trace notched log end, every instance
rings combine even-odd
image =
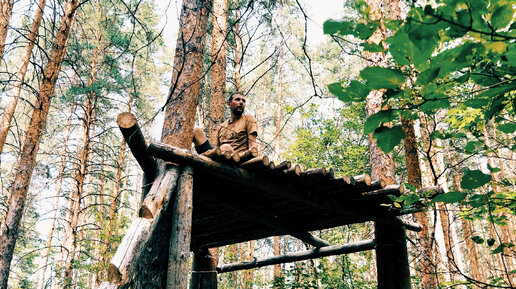
[[[142,205],[142,207],[140,208],[138,216],[142,218],[148,219],[152,219],[153,217],[153,215],[151,211],[146,205]]]
[[[117,124],[122,128],[128,128],[133,127],[136,123],[137,122],[136,118],[132,113],[128,112],[123,112],[125,113],[121,113],[117,118]]]
[[[114,264],[110,264],[108,268],[108,281],[111,283],[115,283],[119,284],[120,283],[122,279],[122,275],[119,270]]]

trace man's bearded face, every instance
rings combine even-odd
[[[235,94],[230,102],[229,100],[228,103],[230,109],[233,115],[240,116],[244,113],[245,110],[246,100],[244,95],[239,94]]]

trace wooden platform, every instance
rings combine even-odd
[[[387,195],[400,195],[399,187],[386,188],[382,189],[378,183],[372,183],[367,175],[355,177],[335,177],[332,169],[322,169],[302,170],[297,166],[287,163],[275,165],[270,163],[266,157],[256,158],[245,163],[237,165],[228,160],[224,163],[184,150],[158,143],[151,143],[147,151],[155,157],[182,165],[191,165],[194,169],[193,216],[192,225],[191,249],[209,248],[279,235],[292,235],[301,239],[311,237],[307,232],[356,223],[381,219],[388,215],[392,216],[401,215],[400,211],[385,205],[393,203]]]

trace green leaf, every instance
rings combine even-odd
[[[472,236],[471,238],[473,242],[477,243],[475,244],[480,244],[484,243],[484,239],[482,237],[478,236]]]
[[[366,86],[372,89],[387,89],[391,88],[392,89],[400,87],[405,81],[405,77],[401,71],[394,69],[387,68],[375,66],[376,67],[368,67],[364,69],[360,72],[360,77],[366,81]]]
[[[384,24],[386,28],[392,31],[395,31],[399,29],[399,28],[403,23],[403,21],[402,20],[388,19],[384,19]]]
[[[499,124],[497,127],[497,129],[503,132],[508,134],[513,133],[516,131],[516,123],[505,123],[503,124]]]
[[[465,170],[463,177],[461,181],[461,187],[462,189],[471,190],[478,188],[486,184],[491,181],[492,177],[489,175],[485,174],[479,170]]]
[[[367,134],[372,133],[379,127],[384,124],[391,122],[395,117],[395,111],[390,109],[388,110],[381,110],[373,115],[369,116],[364,124],[364,133]]]
[[[419,75],[415,84],[418,85],[424,85],[429,83],[436,79],[439,74],[440,68],[441,67],[432,67],[428,69],[419,74]]]
[[[491,254],[497,254],[502,252],[504,248],[511,248],[515,246],[514,244],[510,243],[503,243],[499,245],[496,249],[492,250]]]
[[[357,24],[353,34],[354,35],[359,38],[363,40],[367,40],[370,36],[372,36],[379,26],[379,22],[377,21],[372,21],[374,22],[362,23]]]
[[[508,103],[506,98],[505,98],[504,94],[501,94],[493,100],[490,105],[489,110],[486,111],[484,115],[485,115],[485,119],[488,120],[492,118],[495,115],[502,111]]]
[[[483,145],[483,143],[478,141],[470,141],[465,145],[464,149],[466,153],[473,154],[479,151],[480,149]]]
[[[373,133],[373,138],[377,140],[377,144],[382,150],[386,154],[392,151],[394,147],[400,143],[403,138],[407,137],[401,126],[396,126],[392,127],[381,126],[375,130],[374,135]]]
[[[454,191],[438,195],[432,199],[432,203],[441,202],[448,203],[455,203],[460,202],[466,198],[467,194],[462,192],[461,192]]]
[[[482,86],[491,86],[498,83],[499,82],[498,78],[495,77],[490,75],[480,74],[476,73],[472,73],[471,75],[471,79],[473,82]]]
[[[343,35],[353,34],[355,28],[355,24],[352,22],[343,20],[339,20],[329,19],[330,20],[326,20],[323,24],[323,30],[324,34],[333,34],[337,33]]]
[[[513,5],[509,4],[500,4],[498,3],[494,5],[494,9],[491,15],[491,20],[490,20],[492,27],[496,30],[500,30],[504,28],[511,23],[514,16],[514,12]]]
[[[359,44],[363,47],[364,51],[367,51],[375,53],[378,52],[385,52],[385,50],[382,45],[380,45],[373,43],[364,42],[364,43]]]
[[[489,246],[493,246],[495,243],[495,239],[491,238],[487,240],[487,245]]]
[[[443,95],[442,94],[442,98],[427,100],[422,104],[418,107],[427,114],[434,114],[436,110],[446,108],[450,106],[449,98]]]
[[[398,31],[397,33],[387,39],[387,41],[390,45],[389,47],[389,51],[393,57],[396,62],[401,66],[408,65],[415,59],[419,52],[417,47],[410,41],[407,33],[403,31]]]
[[[347,87],[343,87],[341,82],[333,83],[328,86],[329,90],[332,94],[336,96],[342,101],[346,102],[361,101],[365,100],[367,96],[370,91],[365,85],[358,81],[352,80]]]

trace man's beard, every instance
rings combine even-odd
[[[240,107],[235,107],[237,108],[234,108],[232,112],[233,112],[233,114],[237,116],[241,116],[243,114],[244,110],[244,109]]]

